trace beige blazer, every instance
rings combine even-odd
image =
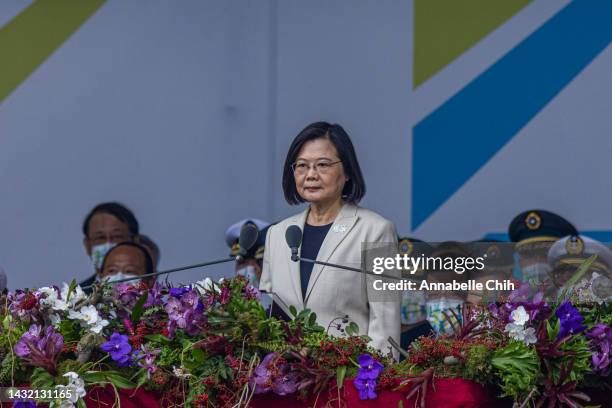
[[[275,293],[287,306],[293,305],[299,310],[307,308],[316,313],[318,323],[327,329],[334,319],[346,315],[359,326],[360,334],[367,334],[372,340],[371,345],[385,353],[389,352],[390,346],[387,340],[390,335],[399,343],[401,318],[400,317],[401,298],[399,294],[390,301],[376,301],[376,297],[366,287],[363,274],[314,264],[305,299],[302,298],[299,263],[291,261],[291,251],[285,241],[285,232],[288,226],[297,224],[303,231],[308,209],[301,213],[286,219],[269,228],[266,240],[262,275],[260,281],[260,289]],[[362,242],[394,243],[397,247],[397,234],[393,224],[378,214],[351,204],[345,204],[330,229],[318,253],[317,260],[360,268]],[[330,327],[329,333],[336,336],[341,334],[335,327]]]

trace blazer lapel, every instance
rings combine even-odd
[[[338,246],[346,237],[350,232],[358,218],[356,214],[357,206],[350,204],[345,204],[340,213],[332,225],[323,242],[316,259],[318,261],[328,262],[328,261]],[[313,288],[326,266],[315,264],[313,268],[305,298],[303,303],[306,305]],[[342,264],[341,259],[337,264]]]
[[[300,304],[294,306],[301,306],[301,309],[304,309],[304,302],[302,294],[301,286],[300,269],[300,262],[294,262],[288,257],[289,267],[289,271],[293,288],[295,293],[295,299],[299,300]],[[298,214],[291,220],[290,225],[297,225],[303,232],[306,219],[308,212],[308,207],[302,213]],[[301,255],[301,246],[300,246],[298,255]]]

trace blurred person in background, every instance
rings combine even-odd
[[[610,302],[612,295],[611,291],[612,283],[612,250],[602,243],[585,236],[578,235],[564,237],[553,244],[548,253],[548,261],[551,268],[551,277],[557,294],[562,290],[564,285],[571,279],[585,261],[595,254],[595,259],[588,269],[570,289],[575,293],[575,301],[582,303],[597,303]]]
[[[550,267],[548,263],[548,252],[553,243],[562,237],[569,235],[578,235],[576,228],[568,221],[562,217],[552,212],[538,209],[523,211],[510,222],[508,233],[511,241],[516,243],[515,250],[518,255],[521,269],[521,281],[545,285],[550,285]]]
[[[121,242],[137,242],[139,237],[139,224],[132,211],[122,204],[115,202],[106,202],[98,205],[91,210],[85,218],[82,227],[84,248],[94,267],[94,274],[79,284],[83,287],[89,286],[95,282],[99,276],[102,269],[102,263],[109,250]]]
[[[146,274],[150,274],[154,272],[153,261],[147,249],[142,245],[132,242],[122,242],[110,249],[103,261],[100,274],[100,281],[105,282],[114,282],[120,280],[139,277]],[[155,277],[149,277],[141,280],[150,287],[155,281]],[[125,282],[134,285],[138,285],[141,279],[135,279]]]
[[[230,248],[230,256],[234,257],[238,255],[240,250],[239,239],[241,231],[244,225],[251,224],[257,228],[258,232],[258,236],[256,241],[252,248],[250,248],[241,261],[236,261],[235,266],[235,271],[237,275],[244,276],[250,283],[253,287],[258,287],[261,276],[266,234],[270,223],[256,218],[245,219],[231,225],[227,230],[225,236],[226,243]]]

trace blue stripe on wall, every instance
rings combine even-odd
[[[413,134],[412,228],[416,229],[492,157],[557,94],[610,43],[612,36],[612,0],[575,0],[568,5],[493,65],[414,127]]]

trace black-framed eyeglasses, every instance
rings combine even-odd
[[[303,161],[299,161],[292,164],[291,167],[295,175],[303,175],[307,173],[311,167],[319,174],[324,174],[328,173],[335,164],[341,163],[341,160],[336,161],[334,162],[326,160],[321,161],[317,161],[311,165],[309,162]]]

